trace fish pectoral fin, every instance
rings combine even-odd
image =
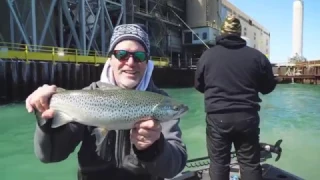
[[[104,141],[107,135],[108,131],[106,128],[98,127],[96,128],[95,128],[91,134],[91,135],[95,135],[96,140],[96,144],[97,150],[96,150],[99,156],[100,156],[101,149]]]
[[[42,126],[48,121],[46,120],[45,119],[40,116],[42,116],[42,112],[41,114],[38,110],[35,109],[34,113],[35,115],[39,125]]]
[[[55,111],[54,114],[54,119],[53,117],[51,126],[52,128],[56,128],[64,125],[70,122],[74,121],[74,119],[65,113],[60,111]]]

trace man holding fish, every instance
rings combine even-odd
[[[148,61],[150,50],[149,38],[144,26],[139,24],[125,24],[116,26],[110,41],[109,52],[111,57],[105,64],[99,82],[95,82],[82,90],[75,90],[71,91],[60,89],[53,85],[44,85],[33,92],[26,100],[26,107],[29,112],[36,112],[37,122],[34,139],[35,154],[42,162],[47,163],[59,162],[65,160],[81,142],[81,147],[78,153],[79,170],[78,171],[78,180],[108,180],[135,179],[144,180],[172,178],[184,169],[187,159],[187,150],[181,139],[181,131],[179,127],[179,118],[188,111],[188,107],[173,100],[166,93],[155,86],[151,78],[153,67],[152,61]]]

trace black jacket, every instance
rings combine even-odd
[[[246,46],[246,41],[239,36],[235,35],[225,35],[217,37],[217,44],[203,53],[197,65],[197,69],[195,75],[195,88],[200,92],[205,94],[205,112],[210,113],[239,112],[248,110],[251,111],[259,111],[260,109],[259,103],[261,100],[258,95],[258,93],[267,94],[271,92],[275,89],[277,82],[272,71],[272,67],[266,56],[256,49]]]

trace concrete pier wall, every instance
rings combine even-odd
[[[24,61],[0,61],[0,81],[1,85],[0,92],[0,104],[3,104],[11,102],[22,101],[33,91],[43,84],[54,84],[60,87],[68,89],[79,89],[89,85],[90,83],[99,79],[101,71],[103,67],[102,65],[98,66],[87,64],[83,64],[77,65],[73,63],[58,63],[54,64],[50,62],[31,62],[27,63]]]
[[[18,61],[0,60],[0,104],[4,104],[14,102],[24,101],[26,97],[40,86],[44,84],[53,84],[66,89],[80,89],[88,85],[92,82],[100,80],[100,75],[103,68],[103,64],[96,66],[93,64],[88,64],[62,63],[42,62],[29,61],[31,62],[27,63],[24,61]],[[156,85],[161,88],[164,87],[188,87],[193,86],[194,72],[193,70],[176,70],[168,68],[155,68],[153,74],[153,79]]]
[[[40,86],[44,84],[53,84],[66,89],[80,89],[87,86],[92,82],[100,80],[100,75],[103,68],[103,64],[96,65],[90,64],[61,63],[43,62],[28,60],[30,62],[14,60],[0,60],[0,104],[4,104],[12,102],[17,102],[24,101],[28,95]],[[161,88],[175,88],[192,87],[194,86],[195,70],[187,69],[175,69],[168,67],[155,67],[153,74],[153,80],[156,85]],[[273,68],[274,73],[279,75],[279,79],[283,79],[278,83],[293,83],[320,84],[320,67],[299,68],[302,70],[298,72],[302,74],[298,76],[286,75],[284,74],[291,68],[289,67]]]
[[[277,74],[281,76],[290,75],[290,73],[295,73],[297,75],[312,75],[319,76],[320,74],[320,66],[310,66],[298,67],[282,66],[278,67],[274,66],[272,69],[274,74]]]
[[[193,87],[194,85],[194,78],[195,70],[184,70],[180,69],[164,68],[157,68],[159,69],[155,69],[153,73],[153,79],[155,83],[158,87],[165,88],[173,88],[177,87],[181,88],[186,87]]]

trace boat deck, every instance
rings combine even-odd
[[[272,165],[268,164],[262,164],[263,172],[263,176],[264,180],[305,180],[290,173],[276,167]],[[210,180],[208,168],[208,166],[194,171],[186,171],[173,178],[169,180]],[[231,172],[230,175],[230,177],[235,174],[239,176],[238,172]]]

